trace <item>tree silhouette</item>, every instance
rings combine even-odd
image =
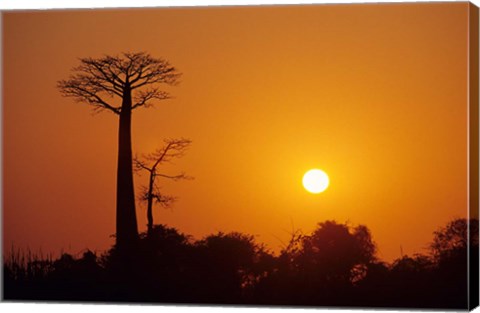
[[[292,234],[292,239],[288,245],[280,254],[274,267],[266,278],[259,281],[257,301],[266,304],[273,304],[332,305],[332,306],[347,305],[354,303],[353,293],[356,285],[368,275],[368,268],[376,259],[376,248],[368,228],[364,226],[351,227],[346,224],[340,224],[334,221],[327,221],[318,224],[317,228],[309,235],[301,235],[296,232]]]
[[[119,116],[116,211],[116,243],[120,249],[133,246],[138,238],[132,168],[131,127],[131,115],[133,110],[140,107],[150,107],[155,100],[164,100],[169,98],[169,94],[156,87],[160,84],[175,85],[179,76],[179,72],[165,60],[160,58],[155,58],[144,52],[124,53],[120,56],[114,56],[106,55],[100,58],[80,58],[80,65],[72,69],[73,73],[67,80],[60,80],[57,86],[63,96],[74,98],[77,102],[82,102],[92,106],[94,112],[109,111]]]
[[[479,223],[478,219],[470,219],[460,218],[450,222],[445,226],[438,229],[434,234],[434,239],[430,246],[431,252],[436,264],[436,283],[439,289],[436,297],[441,299],[440,303],[446,306],[451,306],[461,308],[469,306],[478,301],[479,290],[478,288],[479,240]],[[470,296],[467,295],[470,290]]]
[[[242,300],[265,271],[264,266],[267,261],[269,255],[264,246],[256,243],[253,236],[235,232],[226,233],[218,232],[220,233],[210,235],[195,243],[197,250],[196,260],[198,269],[198,277],[196,285],[199,287],[202,302],[211,303],[237,303]]]
[[[369,232],[368,228],[362,225],[356,227],[352,229],[347,224],[339,224],[334,221],[327,221],[318,224],[318,228],[309,236],[305,236],[302,240],[302,249],[296,257],[297,261],[307,272],[311,271],[315,271],[319,272],[321,278],[327,281],[334,281],[341,283],[349,284],[354,281],[358,280],[358,276],[364,275],[364,267],[375,259],[375,253],[376,249]]]
[[[162,206],[168,208],[175,199],[174,197],[160,193],[160,189],[156,181],[156,177],[161,177],[175,180],[186,179],[192,179],[192,177],[188,176],[184,173],[182,173],[175,175],[167,175],[159,172],[158,167],[163,163],[170,162],[174,158],[178,158],[182,157],[192,141],[182,138],[180,139],[168,139],[164,140],[165,145],[154,152],[147,155],[143,155],[141,158],[135,157],[134,160],[135,168],[139,171],[144,170],[149,172],[149,177],[148,186],[145,187],[141,195],[141,199],[147,202],[147,225],[148,233],[151,233],[153,226],[153,199]]]
[[[434,232],[434,239],[430,246],[431,251],[435,258],[439,259],[448,257],[460,251],[466,252],[467,248],[478,248],[479,242],[479,221],[476,219],[455,219],[447,224],[447,225]]]

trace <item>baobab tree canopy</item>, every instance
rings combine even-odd
[[[58,87],[63,96],[74,98],[76,101],[89,104],[95,112],[107,110],[119,115],[118,158],[117,169],[116,225],[116,243],[119,248],[132,246],[138,237],[132,167],[131,126],[131,111],[140,107],[151,107],[155,100],[164,100],[169,98],[169,94],[157,86],[161,84],[175,85],[180,75],[178,71],[164,59],[155,58],[144,52],[124,53],[120,56],[114,56],[106,55],[101,58],[81,58],[79,66],[73,68],[73,74],[66,80],[58,81]]]
[[[61,93],[65,96],[74,98],[79,102],[89,103],[97,113],[106,109],[116,114],[120,114],[123,108],[111,101],[116,96],[123,100],[126,92],[130,92],[132,99],[130,110],[140,107],[151,107],[154,100],[164,100],[169,98],[169,94],[154,85],[163,84],[173,85],[177,83],[180,73],[164,59],[154,58],[144,52],[137,53],[123,53],[121,57],[107,55],[101,58],[96,59],[88,57],[79,59],[81,64],[73,69],[74,74],[67,80],[62,80],[58,83]]]

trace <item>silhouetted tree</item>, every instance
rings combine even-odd
[[[240,303],[250,291],[253,286],[265,273],[266,267],[272,256],[267,252],[263,246],[255,243],[253,236],[235,232],[225,234],[221,232],[214,235],[210,235],[203,239],[195,243],[197,260],[197,286],[201,301],[207,303]]]
[[[466,309],[469,305],[468,300],[472,301],[473,297],[478,298],[478,264],[479,260],[478,256],[479,246],[479,221],[476,219],[466,219],[462,218],[453,220],[445,226],[434,232],[434,239],[430,246],[432,255],[436,265],[435,275],[437,290],[436,297],[440,299],[439,303],[441,307],[461,308]],[[469,287],[470,282],[470,294],[471,298],[468,297]],[[468,262],[470,259],[470,267]]]
[[[360,280],[355,282],[355,288],[356,288],[352,304],[365,307],[370,307],[374,306],[385,307],[392,306],[392,293],[391,286],[395,283],[390,280],[390,271],[389,264],[378,260],[366,264],[366,275]],[[398,294],[398,292],[394,292],[394,294]]]
[[[158,167],[163,163],[170,162],[174,158],[179,158],[183,156],[186,150],[191,143],[189,139],[164,139],[165,145],[154,152],[147,155],[143,155],[141,158],[135,157],[134,160],[135,168],[138,170],[144,170],[149,172],[149,178],[148,185],[142,193],[141,198],[142,200],[147,201],[147,223],[148,234],[153,230],[153,199],[162,206],[168,208],[175,199],[174,197],[160,193],[160,189],[156,181],[156,177],[161,177],[176,180],[193,178],[182,173],[175,175],[167,175],[159,172]]]
[[[430,246],[433,256],[437,259],[445,258],[461,251],[466,251],[469,247],[472,248],[478,247],[479,243],[479,221],[476,219],[455,219],[447,224],[447,225],[434,232],[434,239]]]
[[[375,254],[376,248],[369,231],[365,226],[350,227],[345,224],[340,224],[334,221],[327,221],[319,224],[311,235],[301,235],[294,233],[292,239],[287,248],[283,250],[277,260],[276,267],[259,285],[260,296],[257,298],[265,303],[321,305],[349,305],[353,299],[352,294],[354,285],[366,277],[369,264],[375,261]]]
[[[344,283],[348,284],[365,274],[365,266],[373,260],[376,249],[371,237],[369,230],[364,226],[360,225],[352,229],[347,225],[343,224],[339,224],[334,221],[327,221],[319,224],[317,229],[309,236],[302,238],[302,249],[296,257],[296,261],[308,272],[311,269],[319,274],[321,278],[327,281],[334,281],[338,283]]]
[[[118,154],[117,175],[116,217],[116,243],[121,248],[131,246],[138,239],[132,167],[131,128],[131,115],[133,110],[140,107],[151,107],[154,100],[164,100],[169,98],[169,94],[156,87],[160,84],[175,85],[180,74],[165,59],[155,58],[144,52],[137,53],[124,53],[120,56],[113,56],[107,55],[98,59],[90,58],[81,58],[79,66],[72,68],[74,73],[66,80],[58,81],[58,87],[63,96],[74,98],[76,101],[86,103],[91,106],[96,113],[106,110],[119,116]]]
[[[393,262],[390,268],[390,274],[387,280],[395,288],[389,290],[388,294],[384,295],[392,305],[400,307],[406,307],[410,308],[421,307],[426,307],[434,305],[432,299],[435,298],[435,285],[434,281],[435,273],[435,264],[430,257],[420,254],[416,254],[412,256],[405,255]]]

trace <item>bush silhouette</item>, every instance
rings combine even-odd
[[[49,258],[43,259],[30,253],[25,256],[17,252],[4,259],[4,298],[8,300],[35,300],[174,303],[283,305],[318,306],[341,306],[466,309],[469,305],[467,301],[467,257],[478,265],[478,220],[456,219],[434,233],[429,255],[403,256],[389,264],[376,258],[376,248],[368,228],[362,225],[354,227],[332,221],[321,222],[311,234],[295,233],[289,245],[276,255],[270,252],[250,235],[236,232],[211,234],[198,241],[166,225],[156,225],[148,232],[140,234],[137,247],[127,256],[114,247],[99,257],[88,249],[79,257],[63,253],[56,261]]]

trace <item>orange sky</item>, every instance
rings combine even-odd
[[[166,174],[184,170],[196,179],[192,181],[162,182],[163,190],[180,198],[171,210],[155,209],[155,223],[165,223],[197,238],[219,231],[249,232],[276,252],[287,239],[293,227],[310,233],[317,223],[327,219],[368,225],[378,246],[380,258],[389,261],[400,256],[400,246],[405,254],[424,252],[434,230],[454,218],[466,216],[467,196],[467,25],[468,4],[460,3],[262,7],[10,12],[3,14],[3,156],[4,246],[30,247],[34,251],[76,253],[85,248],[103,250],[113,243],[115,220],[115,203],[117,116],[106,112],[93,116],[89,107],[60,96],[55,81],[66,78],[80,57],[98,57],[123,51],[143,51],[166,58],[183,73],[181,85],[169,89],[175,97],[152,108],[134,111],[132,132],[134,153],[152,152],[166,137],[188,137],[194,142],[185,157],[164,168]],[[306,192],[301,185],[302,176],[309,168],[321,168],[329,174],[332,183],[325,193],[315,195]],[[137,205],[137,214],[140,230],[146,230],[145,205]],[[135,182],[138,188],[147,177],[135,176]]]

